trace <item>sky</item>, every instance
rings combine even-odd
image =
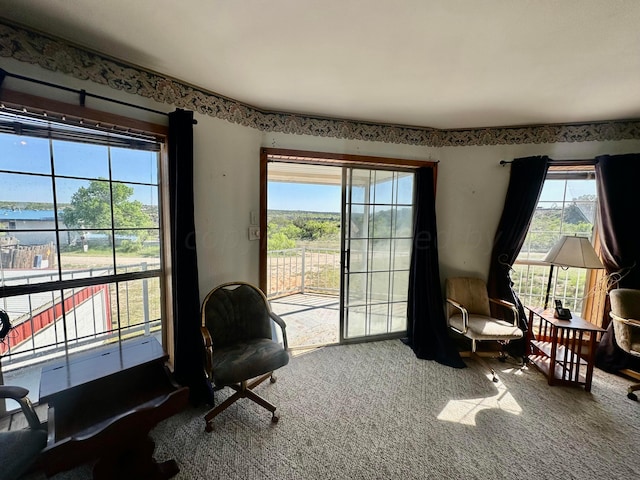
[[[340,212],[341,196],[341,186],[314,185],[274,182],[268,182],[268,210],[285,210],[327,212]],[[565,185],[567,189],[567,198],[573,199],[588,194],[595,195],[595,180],[586,181],[582,180],[571,180],[567,182],[563,180],[555,180],[546,182],[539,201],[554,202],[563,202]]]
[[[56,192],[59,203],[69,203],[73,194],[81,187],[87,187],[91,179],[109,178],[109,159],[108,148],[103,146],[53,140],[54,167],[56,174],[73,177],[81,177],[81,179],[58,179],[56,183]],[[31,174],[51,174],[51,159],[49,140],[45,138],[28,137],[9,134],[0,134],[0,170],[20,172],[27,172]],[[113,179],[124,182],[157,183],[157,153],[120,148],[111,148],[111,174]],[[32,175],[21,175],[5,172],[0,174],[0,201],[23,203],[31,202],[52,203],[53,195],[53,188],[50,176]],[[134,188],[134,193],[130,200],[138,200],[147,205],[157,205],[157,187],[149,186],[141,186],[128,184]]]
[[[321,185],[299,184],[276,182],[268,182],[268,210],[289,210],[323,212],[340,212],[341,208],[341,187],[332,185]]]

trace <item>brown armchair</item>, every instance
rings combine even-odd
[[[628,354],[636,357],[640,357],[640,290],[625,288],[620,288],[609,291],[611,310],[610,315],[613,322],[614,335],[617,345]],[[634,392],[640,390],[640,383],[628,386],[627,398],[637,401],[638,397]],[[624,370],[620,372],[635,378],[640,378],[640,373],[632,370]]]
[[[471,355],[477,355],[477,342],[484,341],[497,341],[503,347],[512,340],[523,338],[523,332],[519,327],[519,316],[517,307],[512,303],[499,299],[489,298],[486,284],[482,279],[469,277],[455,277],[447,279],[445,284],[446,296],[446,313],[448,326],[453,331],[471,340]],[[490,307],[491,303],[504,307],[510,314],[510,319],[508,320],[492,316]],[[506,359],[506,354],[502,348],[497,356],[502,360]],[[498,382],[494,369],[490,369],[493,376],[493,381]]]
[[[208,379],[216,390],[227,386],[237,391],[205,415],[206,431],[212,431],[211,420],[240,398],[248,398],[272,412],[272,422],[277,422],[276,407],[252,390],[269,377],[272,384],[276,379],[272,372],[288,364],[289,358],[285,322],[271,310],[268,300],[260,289],[248,283],[242,282],[232,282],[223,284],[213,289],[204,300],[201,313],[202,317],[201,330],[204,342],[206,363],[205,368]],[[274,340],[277,331],[275,325],[281,328],[282,344]]]

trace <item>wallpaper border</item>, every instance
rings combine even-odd
[[[0,18],[0,56],[38,65],[51,71],[59,72],[164,103],[263,131],[283,133],[436,147],[451,146],[475,146],[621,140],[640,138],[640,120],[595,122],[575,124],[559,124],[532,126],[457,129],[441,129],[370,123],[261,110],[246,104],[187,84],[180,81],[70,44],[59,39],[18,26],[5,23]]]

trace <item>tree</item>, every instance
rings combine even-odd
[[[136,200],[130,202],[129,198],[135,193],[133,188],[121,183],[111,183],[111,189],[109,183],[100,178],[90,182],[89,187],[81,187],[72,195],[70,205],[64,209],[62,218],[67,227],[83,229],[99,228],[110,229],[112,225],[112,208],[113,210],[113,219],[118,229],[152,227],[153,223],[149,215],[144,212],[142,203]],[[113,239],[110,232],[108,232],[109,242],[113,246]],[[140,232],[135,232],[139,240],[141,239]]]

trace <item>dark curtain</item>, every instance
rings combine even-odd
[[[598,199],[601,246],[601,257],[607,273],[617,282],[617,287],[640,289],[640,243],[637,238],[636,227],[636,220],[640,215],[640,190],[637,183],[640,178],[640,154],[608,155],[596,157],[596,179]],[[596,366],[604,370],[612,372],[627,368],[640,370],[640,360],[625,352],[616,344],[612,324],[610,323],[599,344],[596,353]]]
[[[434,172],[432,167],[422,167],[417,170],[415,178],[416,192],[416,199],[414,217],[414,233],[412,250],[408,296],[407,327],[408,337],[403,341],[411,347],[418,358],[423,359],[434,360],[442,364],[457,368],[465,368],[464,363],[450,338],[445,318],[439,272],[435,204]]]
[[[177,382],[190,388],[190,398],[193,405],[203,401],[212,404],[213,396],[204,374],[203,361],[204,348],[200,333],[200,311],[193,194],[193,112],[179,109],[169,114],[168,156],[169,164],[169,187],[171,234],[173,311],[175,352],[174,375]]]
[[[518,255],[526,237],[530,223],[543,187],[549,163],[548,157],[544,156],[517,158],[511,164],[510,178],[501,218],[494,239],[491,256],[487,287],[490,297],[503,299],[515,303],[518,308],[520,316],[520,326],[523,331],[527,331],[527,318],[522,304],[513,290],[510,275],[510,270]],[[509,353],[517,357],[524,357],[526,349],[526,340],[510,341],[508,348]]]

